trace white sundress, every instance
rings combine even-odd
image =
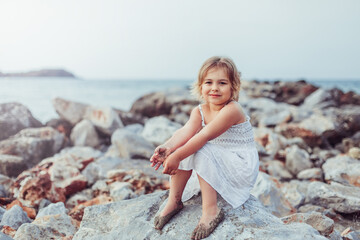
[[[193,170],[192,174],[187,183],[182,196],[182,201],[186,201],[199,192],[200,188],[199,182],[196,174],[200,175],[205,181],[209,184],[234,208],[241,206],[250,196],[250,191],[254,186],[259,170],[259,159],[257,150],[255,145],[252,127],[250,121],[250,117],[246,115],[246,121],[242,123],[231,126],[228,130],[216,138],[208,142],[194,154],[186,158],[180,162],[179,169],[184,170]],[[202,126],[205,127],[204,117],[200,104],[199,109],[202,119]]]

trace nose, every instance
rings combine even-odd
[[[218,84],[214,83],[216,84],[212,84],[212,89],[211,87],[212,91],[218,91]]]

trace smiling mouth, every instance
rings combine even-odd
[[[208,96],[215,97],[220,97],[222,95],[211,94]]]

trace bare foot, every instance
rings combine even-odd
[[[161,230],[167,222],[183,208],[183,204],[180,200],[180,202],[177,202],[174,204],[168,202],[165,207],[163,211],[159,214],[161,215],[155,217],[154,222],[155,229]]]
[[[207,237],[211,234],[224,218],[224,213],[222,209],[218,209],[218,211],[215,215],[213,214],[206,214],[202,216],[199,222],[199,223],[194,230],[192,234],[191,239],[199,240]]]

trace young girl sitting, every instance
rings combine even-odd
[[[193,92],[204,102],[192,110],[189,120],[181,129],[177,130],[171,138],[163,144],[157,147],[151,159],[152,165],[156,170],[163,164],[164,168],[163,173],[171,175],[169,199],[161,214],[155,217],[155,228],[161,230],[170,219],[183,208],[183,203],[197,193],[196,189],[200,183],[202,199],[202,216],[191,237],[193,239],[200,239],[208,237],[224,218],[224,213],[217,205],[217,192],[234,208],[238,208],[249,198],[251,190],[257,178],[259,166],[258,153],[255,146],[252,127],[249,121],[249,116],[245,115],[238,101],[240,86],[240,76],[235,65],[231,59],[222,57],[212,57],[205,62],[199,71],[198,80],[193,87]],[[197,175],[198,180],[193,177]]]

